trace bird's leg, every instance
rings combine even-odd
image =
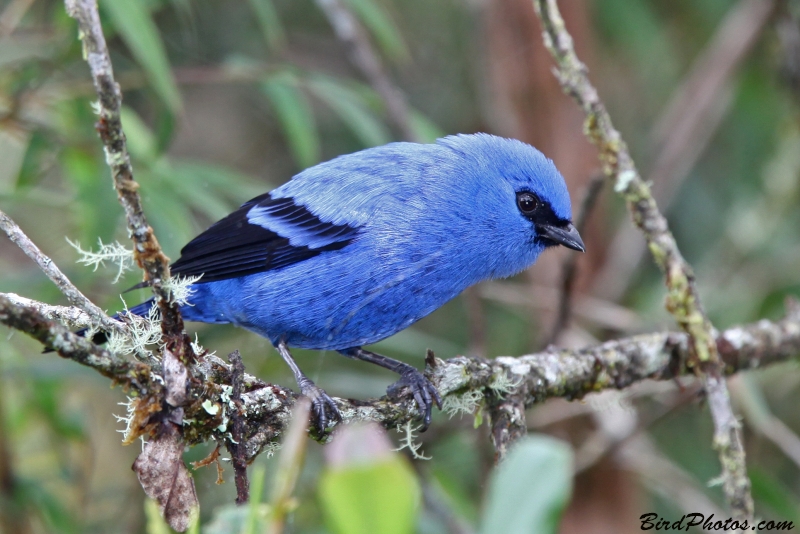
[[[345,356],[375,364],[390,370],[399,374],[401,378],[387,388],[387,394],[392,396],[398,393],[401,388],[408,387],[414,398],[423,417],[423,426],[422,431],[426,430],[431,420],[432,407],[434,403],[441,409],[441,398],[435,386],[418,370],[407,364],[363,349],[359,347],[355,347],[339,351]]]
[[[324,434],[330,420],[342,421],[342,417],[335,402],[326,392],[314,384],[300,369],[292,357],[286,344],[281,340],[276,347],[279,353],[292,370],[302,395],[310,399],[311,403],[312,417],[315,425],[320,434]]]

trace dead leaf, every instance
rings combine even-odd
[[[165,348],[163,351],[163,369],[166,388],[166,402],[173,407],[183,406],[186,401],[186,396],[188,381],[188,371],[185,365],[170,351]]]
[[[153,499],[158,503],[161,514],[173,529],[180,532],[185,532],[200,508],[193,480],[182,459],[184,446],[177,426],[170,423],[164,423],[161,434],[146,443],[142,452],[133,464],[133,469],[136,473],[139,481],[147,496]]]

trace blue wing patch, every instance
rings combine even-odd
[[[297,247],[307,247],[311,249],[323,248],[353,237],[357,231],[347,224],[340,225],[324,222],[302,205],[297,205],[292,197],[272,199],[268,202],[255,205],[247,212],[247,219],[251,224],[260,226],[288,238],[291,245]]]
[[[285,267],[313,257],[323,252],[342,249],[358,234],[358,228],[345,224],[335,224],[323,221],[304,206],[296,203],[292,198],[273,198],[269,192],[247,202],[238,209],[213,225],[186,245],[181,251],[181,256],[171,267],[171,273],[184,276],[203,275],[199,283],[210,282],[234,278]]]

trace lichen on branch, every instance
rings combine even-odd
[[[680,327],[688,336],[690,362],[703,379],[715,428],[714,445],[718,452],[723,472],[722,479],[725,494],[735,520],[752,522],[754,509],[745,462],[745,454],[738,423],[732,409],[724,377],[724,364],[719,358],[712,324],[704,312],[691,268],[682,255],[663,215],[659,210],[648,185],[641,177],[629,152],[627,145],[613,125],[610,116],[588,76],[588,71],[575,52],[572,38],[567,30],[556,0],[534,0],[533,5],[542,24],[544,44],[556,62],[555,74],[565,92],[573,98],[585,113],[584,129],[587,136],[598,148],[604,172],[613,183],[614,189],[626,202],[633,222],[642,232],[655,262],[663,273],[667,289],[666,306]]]
[[[145,278],[152,288],[161,312],[163,337],[167,347],[183,361],[188,363],[194,358],[189,339],[185,332],[178,306],[171,297],[169,289],[163,285],[169,278],[169,260],[161,249],[152,229],[147,222],[138,191],[139,185],[135,180],[120,115],[122,96],[120,88],[115,80],[112,66],[100,21],[96,0],[65,0],[67,13],[77,21],[85,59],[88,63],[98,100],[94,107],[99,117],[95,126],[103,145],[107,163],[111,170],[116,192],[125,212],[128,229],[134,244],[134,258],[145,273]]]
[[[490,360],[460,356],[446,360],[429,358],[426,373],[446,401],[470,396],[479,400],[471,405],[473,410],[503,406],[510,403],[520,409],[556,396],[573,400],[604,389],[623,389],[645,380],[671,380],[678,376],[692,376],[688,336],[684,333],[659,332],[628,337],[577,350],[552,350],[516,357],[500,357]],[[242,457],[249,463],[260,453],[271,449],[286,429],[298,394],[287,388],[267,383],[253,376],[234,369],[231,364],[212,354],[200,354],[187,385],[182,433],[185,443],[194,444],[215,440],[224,444],[230,437],[236,418],[241,422]],[[161,367],[120,359],[108,351],[73,333],[59,323],[46,319],[34,305],[15,303],[0,294],[0,323],[22,331],[57,350],[61,356],[93,368],[125,387],[134,398],[128,442],[155,429],[152,425],[160,420],[165,381]],[[791,306],[786,317],[774,322],[763,320],[753,324],[734,327],[720,333],[714,340],[729,374],[787,361],[800,355],[800,309]],[[343,422],[374,421],[391,430],[414,422],[418,416],[413,397],[406,395],[359,401],[334,398],[343,416]],[[239,391],[236,413],[230,412],[237,380]],[[513,433],[519,422],[512,418],[508,431]]]

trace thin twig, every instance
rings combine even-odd
[[[107,163],[111,169],[115,188],[125,212],[129,232],[134,243],[134,256],[139,266],[143,269],[156,297],[162,317],[162,330],[166,347],[185,363],[190,363],[194,358],[189,339],[184,330],[183,321],[176,303],[172,301],[169,291],[161,285],[169,278],[169,260],[163,253],[153,232],[146,219],[138,192],[139,185],[134,179],[129,155],[120,117],[122,94],[114,78],[112,66],[99,18],[96,0],[65,0],[67,13],[78,22],[85,57],[90,69],[96,92],[99,98],[96,110],[100,116],[96,128],[103,143]]]
[[[245,369],[239,350],[235,350],[228,357],[231,367],[231,376],[232,386],[231,401],[235,407],[235,411],[231,415],[232,423],[232,439],[226,441],[226,445],[231,455],[231,459],[235,474],[235,482],[237,493],[236,504],[241,505],[249,502],[249,482],[247,476],[247,460],[244,447],[245,425],[246,421],[243,415],[244,407],[242,403],[242,398]]]
[[[534,6],[544,28],[543,36],[545,45],[556,61],[555,73],[563,89],[575,99],[586,115],[585,131],[592,142],[598,147],[605,174],[613,181],[615,190],[626,200],[633,221],[643,233],[656,263],[664,274],[667,288],[667,308],[680,326],[689,336],[691,362],[703,378],[715,429],[714,446],[719,455],[722,468],[723,489],[735,520],[752,522],[753,504],[745,462],[745,455],[738,422],[733,412],[724,378],[724,366],[719,358],[713,328],[702,307],[691,268],[682,256],[665,218],[659,210],[647,184],[641,177],[620,134],[614,127],[610,117],[596,90],[589,80],[586,67],[578,58],[574,50],[572,38],[567,31],[555,0],[534,0]]]
[[[576,254],[568,254],[565,259],[562,270],[562,284],[557,319],[552,332],[544,346],[555,343],[569,322],[572,310],[572,292],[577,273],[577,263],[580,256]],[[603,176],[597,176],[590,181],[578,214],[575,225],[579,233],[583,234],[588,219],[595,205],[604,184]]]
[[[392,82],[364,29],[356,18],[340,0],[317,0],[317,4],[326,15],[338,38],[348,47],[351,60],[366,78],[368,82],[376,91],[384,102],[388,117],[406,140],[419,142],[420,140],[412,127],[409,109],[403,94]]]
[[[53,261],[38,248],[8,215],[0,210],[0,226],[8,236],[28,257],[32,259],[68,299],[70,303],[86,313],[91,319],[93,324],[108,331],[121,331],[121,324],[107,316],[104,311],[93,303],[64,275]]]

